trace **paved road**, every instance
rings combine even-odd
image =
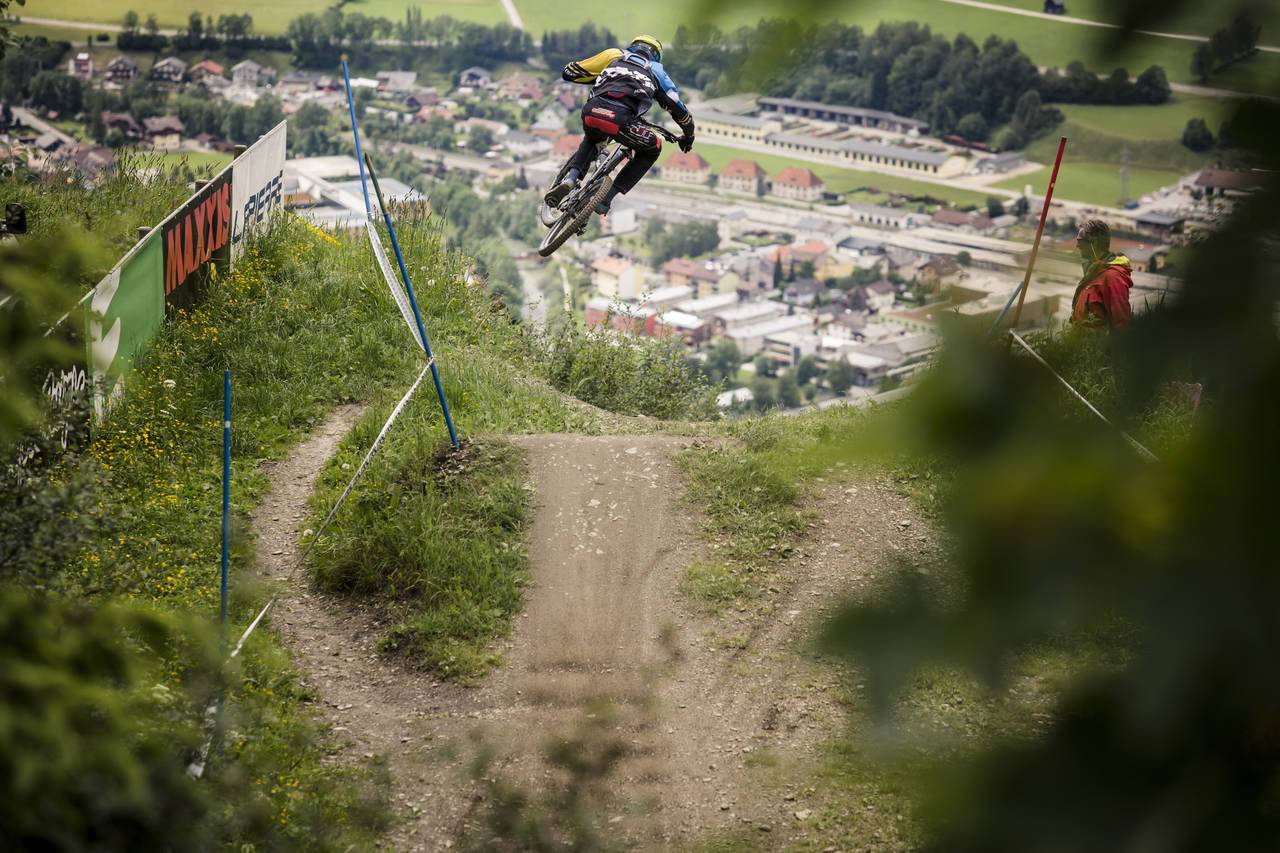
[[[1109,29],[1124,29],[1121,25],[1064,15],[1055,15],[978,0],[941,0],[944,2],[991,11],[1041,19],[1058,23]],[[1182,33],[1174,33],[1146,30],[1135,30],[1139,34],[1162,38],[1195,42],[1209,42],[1209,37]],[[1280,53],[1280,46],[1259,45],[1258,50],[1265,52]]]
[[[525,28],[523,20],[513,0],[501,0],[501,3],[511,25],[518,30],[524,30]]]
[[[124,26],[117,24],[79,20],[70,20],[22,15],[15,22],[29,24],[86,30],[98,32],[112,32],[119,33],[124,31]],[[175,29],[159,29],[156,34],[166,36],[178,35],[179,31]]]
[[[19,107],[13,107],[12,111],[16,119],[24,125],[31,127],[43,133],[51,133],[60,139],[64,145],[72,146],[78,144],[78,140],[52,125],[41,119],[29,110]]]
[[[1176,93],[1202,97],[1240,99],[1257,99],[1280,103],[1280,97],[1275,96],[1189,84],[1175,83],[1170,83],[1170,88]]]

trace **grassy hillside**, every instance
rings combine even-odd
[[[252,14],[256,31],[264,33],[282,33],[291,19],[306,13],[321,13],[332,4],[324,0],[283,0],[269,4],[254,3],[249,0],[223,0],[213,9],[197,0],[111,0],[90,4],[74,0],[31,0],[19,14],[41,17],[120,24],[125,13],[132,8],[144,21],[149,14],[155,14],[162,28],[183,28],[191,12],[222,14]],[[410,5],[420,8],[425,18],[447,15],[463,20],[492,24],[505,19],[499,0],[429,0],[410,3],[405,0],[364,0],[345,6],[346,11],[400,20]]]
[[[1014,38],[1038,65],[1063,66],[1077,58],[1104,74],[1123,66],[1135,74],[1151,64],[1162,64],[1173,81],[1194,83],[1189,70],[1192,42],[1141,35],[1121,55],[1108,48],[1108,30],[1037,19],[932,0],[843,0],[824,5],[823,15],[872,28],[882,21],[916,20],[928,22],[935,30],[948,36],[964,32],[980,42],[992,33]],[[591,20],[621,35],[646,31],[670,40],[679,24],[696,22],[699,5],[675,0],[659,0],[622,10],[583,5],[570,6],[550,0],[514,0],[529,30],[537,38],[543,31],[573,29]],[[88,6],[76,0],[35,0],[26,7],[27,15],[118,23],[131,7],[143,17],[155,12],[163,27],[180,27],[192,10],[207,11],[194,0],[109,0]],[[321,12],[328,4],[323,0],[290,0],[264,7],[244,0],[229,0],[218,7],[219,13],[252,13],[259,32],[283,32],[290,19],[306,12]],[[1256,92],[1268,90],[1280,79],[1280,54],[1262,54],[1213,81],[1216,86]],[[499,0],[431,0],[413,3],[427,17],[443,15],[490,24],[507,20]],[[756,22],[760,17],[785,15],[789,7],[769,0],[747,0],[726,5],[716,22],[726,29]],[[346,7],[348,11],[399,19],[409,4],[406,0],[365,0]],[[1212,6],[1185,15],[1171,30],[1207,34],[1218,25]],[[1105,20],[1108,5],[1098,0],[1087,0],[1078,11],[1074,3],[1071,12]],[[1011,5],[1027,5],[1031,0],[1005,0]]]
[[[1172,81],[1192,82],[1189,67],[1193,43],[1141,35],[1121,54],[1107,48],[1108,30],[1041,20],[933,0],[841,0],[825,5],[821,14],[872,29],[882,21],[916,20],[929,23],[935,31],[951,36],[964,32],[979,42],[992,34],[1015,39],[1037,64],[1048,66],[1064,66],[1077,58],[1093,69],[1106,73],[1123,66],[1135,74],[1154,63],[1164,66]],[[693,19],[697,6],[673,0],[662,0],[622,12],[582,9],[569,12],[552,0],[516,0],[530,30],[536,33],[548,29],[562,29],[588,17],[618,32],[651,31],[663,38],[673,35],[678,24]],[[1280,55],[1264,54],[1250,61],[1244,69],[1214,80],[1214,85],[1248,91],[1266,91],[1280,80]],[[746,0],[721,6],[725,11],[717,22],[725,29],[753,23],[763,16],[786,16],[789,6],[765,0]]]
[[[1055,199],[1059,198],[1102,206],[1116,207],[1120,201],[1120,167],[1115,164],[1094,161],[1065,158],[1055,190]],[[1174,183],[1183,176],[1183,172],[1130,166],[1129,174],[1129,198],[1133,199]],[[1021,192],[1029,183],[1037,193],[1042,193],[1049,177],[1050,167],[1046,166],[1037,171],[1002,181],[993,186]]]
[[[1206,35],[1225,25],[1224,14],[1229,17],[1232,4],[1221,6],[1214,4],[1189,3],[1182,6],[1175,17],[1161,23],[1155,29],[1161,32]],[[1108,0],[1071,0],[1067,4],[1067,15],[1102,22],[1119,23],[1121,19],[1120,9]],[[1280,9],[1273,4],[1255,4],[1254,16],[1263,26],[1263,44],[1280,42]],[[1039,12],[1043,11],[1043,3],[1038,0],[988,0],[993,3],[1013,8]]]
[[[1062,111],[1069,122],[1089,130],[1135,141],[1166,140],[1179,140],[1188,120],[1195,118],[1203,118],[1215,134],[1229,110],[1229,105],[1220,99],[1174,94],[1166,104],[1155,106],[1110,106],[1067,104],[1055,105]]]
[[[283,216],[253,241],[234,270],[223,274],[197,308],[171,316],[129,379],[125,396],[83,449],[56,455],[29,481],[0,480],[0,514],[6,533],[0,580],[0,633],[42,631],[60,618],[93,633],[91,654],[122,660],[123,674],[102,689],[65,672],[62,660],[39,661],[74,690],[108,690],[122,710],[118,738],[146,739],[144,754],[100,756],[107,726],[66,732],[54,702],[24,704],[14,731],[36,725],[103,779],[140,772],[182,805],[180,813],[164,814],[166,800],[144,787],[130,805],[151,833],[200,833],[211,848],[306,850],[371,849],[392,817],[378,764],[333,765],[331,733],[319,725],[281,640],[265,624],[226,675],[226,737],[213,746],[208,781],[187,780],[185,766],[202,740],[203,709],[221,675],[217,645],[222,371],[234,374],[230,635],[236,637],[273,592],[256,565],[248,521],[269,483],[261,463],[281,457],[341,402],[373,403],[328,469],[314,506],[325,513],[387,413],[421,365],[363,237],[343,237],[334,245]],[[438,222],[406,220],[400,236],[467,451],[443,469],[435,452],[446,434],[427,382],[346,510],[312,554],[324,588],[394,602],[400,619],[387,636],[387,650],[450,677],[481,673],[493,658],[486,650],[523,601],[525,492],[519,457],[499,441],[472,442],[483,432],[598,430],[597,418],[553,389],[546,347],[494,307],[482,282],[469,277],[470,261],[444,249]],[[86,255],[77,279],[60,282],[77,295],[131,244],[138,223],[155,221],[185,198],[190,188],[164,174],[143,180],[128,167],[90,193],[62,180],[0,179],[3,196],[27,202],[34,233],[20,245],[43,257],[79,255],[86,238],[62,240],[64,230],[98,239],[102,254]],[[627,403],[641,412],[680,399],[705,407],[708,393],[674,349],[636,344],[634,360],[604,360],[569,342],[576,377],[625,367],[616,381],[650,395]],[[40,755],[43,803],[76,814],[77,763],[49,763]],[[443,599],[433,593],[442,570],[455,579],[457,559],[475,570],[469,582]],[[43,740],[2,738],[11,759],[24,762]],[[37,834],[61,826],[61,820],[29,821]],[[13,598],[20,589],[39,598],[39,606]],[[49,607],[34,628],[18,622]],[[119,811],[93,818],[119,827]],[[370,568],[391,563],[398,572],[370,574]],[[59,259],[51,274],[79,267]]]

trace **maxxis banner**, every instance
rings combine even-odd
[[[160,328],[167,314],[194,305],[243,252],[246,237],[282,202],[282,179],[286,148],[286,122],[282,122],[258,140],[136,244],[80,303],[86,308],[85,331],[86,358],[98,419],[104,417],[109,404],[121,391],[123,378]]]
[[[215,269],[228,270],[231,258],[231,218],[233,166],[224,170],[161,225],[161,238],[164,251],[164,289],[165,303],[167,311],[190,308],[202,296]]]

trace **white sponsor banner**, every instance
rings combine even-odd
[[[231,255],[233,262],[243,253],[246,235],[258,224],[264,221],[271,210],[281,203],[283,170],[286,157],[286,122],[282,121],[245,151],[232,165],[232,244]]]

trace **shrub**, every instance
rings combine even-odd
[[[205,792],[185,772],[184,750],[193,750],[201,736],[183,707],[181,694],[166,687],[156,661],[167,645],[181,638],[173,623],[145,611],[115,606],[89,609],[6,585],[0,588],[0,825],[10,849],[166,849],[179,837],[198,845],[191,831],[202,821],[208,808]]]
[[[1215,143],[1214,137],[1206,122],[1201,118],[1190,118],[1186,125],[1181,140],[1183,146],[1195,152],[1202,153],[1212,149]]]
[[[701,373],[690,364],[682,348],[671,341],[616,334],[602,330],[583,330],[569,326],[549,341],[548,377],[556,388],[607,410],[628,415],[644,415],[664,419],[702,419],[715,415],[715,389]]]

